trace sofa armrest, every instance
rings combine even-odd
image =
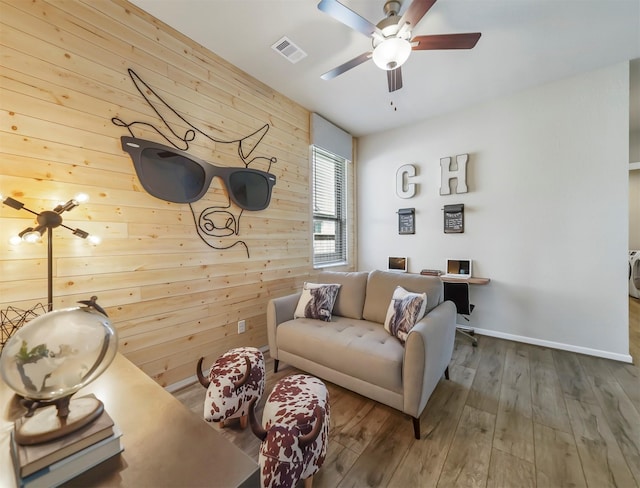
[[[267,330],[270,355],[273,359],[278,359],[277,336],[276,329],[278,325],[286,321],[293,319],[296,307],[302,293],[301,291],[293,294],[277,298],[272,299],[268,302],[267,309]]]
[[[406,342],[403,364],[403,383],[404,405],[403,411],[416,419],[420,416],[429,398],[449,364],[452,356],[455,338],[456,326],[456,307],[451,301],[445,301],[432,310],[411,329]]]

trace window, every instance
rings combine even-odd
[[[313,266],[321,266],[348,262],[347,261],[346,175],[347,160],[313,145],[312,150],[313,194]]]

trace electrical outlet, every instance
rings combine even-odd
[[[245,320],[241,320],[239,321],[238,322],[238,334],[244,333],[246,329],[246,324]]]

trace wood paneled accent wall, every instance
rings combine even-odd
[[[0,1],[2,71],[1,76],[0,191],[36,211],[47,210],[83,191],[91,197],[89,202],[64,214],[64,224],[102,236],[102,244],[93,246],[62,228],[54,229],[54,308],[75,306],[77,301],[96,294],[119,330],[120,351],[164,387],[194,375],[197,357],[205,356],[208,363],[230,347],[267,345],[265,308],[269,298],[293,292],[312,273],[309,201],[309,112],[124,0]],[[271,128],[254,154],[278,159],[270,170],[278,177],[269,209],[241,214],[239,238],[249,246],[250,259],[240,245],[227,250],[213,250],[198,238],[189,206],[161,201],[143,191],[129,156],[121,149],[120,137],[129,133],[111,122],[111,117],[162,124],[130,80],[126,69],[132,68],[186,119],[216,137],[231,141],[250,134],[267,122]],[[12,246],[7,240],[34,222],[33,215],[0,204],[0,308],[11,306],[26,308],[46,300],[46,243]],[[198,135],[188,151],[219,166],[242,166],[235,144],[215,144]],[[208,206],[227,204],[227,195],[217,178],[203,199],[193,205],[196,213]],[[165,143],[155,132],[135,127],[135,136]],[[176,117],[165,111],[173,128],[183,132],[188,128]],[[237,320],[246,319],[247,333],[237,334]],[[250,166],[266,170],[266,164]],[[235,242],[229,237],[222,244]]]

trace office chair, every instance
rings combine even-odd
[[[476,305],[470,304],[469,291],[469,284],[466,282],[444,282],[444,300],[450,300],[456,305],[457,313],[463,317],[466,321],[470,321],[468,317],[472,312]],[[477,347],[477,339],[474,337],[475,333],[473,328],[456,325],[456,331],[470,339],[474,347]]]

